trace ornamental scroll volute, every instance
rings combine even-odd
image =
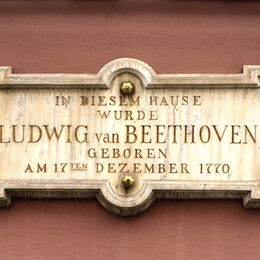
[[[0,67],[0,98],[1,102],[0,121],[0,163],[1,205],[9,205],[12,196],[33,197],[71,197],[80,198],[97,197],[101,204],[113,212],[124,215],[135,214],[145,209],[157,198],[243,198],[246,207],[259,207],[260,151],[260,107],[259,66],[245,66],[242,74],[156,74],[149,65],[135,59],[123,58],[112,61],[104,66],[98,74],[12,74],[10,67]]]

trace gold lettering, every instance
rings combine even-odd
[[[127,125],[125,126],[126,128],[126,138],[125,143],[135,143],[137,139],[137,135],[135,134],[136,130],[136,127],[132,125]]]
[[[88,126],[84,125],[86,126],[82,125],[80,125],[76,127],[75,132],[75,138],[78,143],[89,143],[88,139],[88,135],[87,130],[88,132]],[[80,133],[79,135],[79,132],[82,127],[85,131],[84,133],[83,131],[83,139],[80,140],[79,137]]]
[[[236,137],[239,137],[239,131],[241,127],[240,125],[232,125],[231,128],[231,144],[239,144],[241,143],[241,139],[237,140],[236,141]],[[238,128],[238,130],[234,129],[237,128]]]
[[[248,143],[247,139],[248,133],[254,143],[256,143],[256,137],[257,129],[257,125],[254,125],[254,134],[252,133],[247,125],[245,125],[245,141],[242,143],[246,144]]]
[[[200,139],[202,143],[208,143],[210,139],[211,135],[210,128],[208,126],[204,125],[200,128],[199,134],[200,138]],[[207,131],[204,131],[205,130]],[[204,134],[205,133],[207,134]]]
[[[143,125],[142,128],[142,143],[151,143],[152,141],[152,140],[150,137],[147,141],[146,136],[149,136],[150,131],[151,127],[150,125]],[[146,129],[147,127],[147,131]]]
[[[223,129],[222,134],[220,134],[217,128],[217,125],[212,125],[213,128],[216,134],[219,141],[221,142],[225,133],[228,126],[226,124],[224,129],[224,131]]]
[[[29,143],[36,143],[40,141],[42,137],[42,131],[40,127],[36,125],[29,125],[29,129],[30,135]],[[35,138],[34,134],[35,130],[36,128],[38,131],[38,138]]]
[[[9,140],[4,140],[3,135],[3,131],[4,125],[0,125],[0,143],[10,143],[10,138],[7,139]]]
[[[13,142],[18,143],[23,143],[25,138],[25,125],[22,125],[22,136],[20,140],[18,142],[17,139],[17,133],[16,129],[17,125],[12,125],[12,131],[13,129],[12,134]]]

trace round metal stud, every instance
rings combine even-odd
[[[125,189],[128,189],[133,187],[135,183],[135,179],[131,176],[127,175],[122,178],[122,183]]]
[[[120,87],[121,93],[125,95],[131,95],[133,94],[135,89],[134,85],[130,82],[123,82]]]

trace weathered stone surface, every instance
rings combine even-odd
[[[125,215],[137,213],[150,205],[155,198],[243,198],[245,207],[258,207],[260,203],[260,124],[260,99],[259,66],[245,66],[242,74],[221,74],[157,75],[150,66],[140,61],[126,58],[113,61],[104,66],[97,75],[85,74],[11,74],[11,67],[0,67],[0,151],[1,161],[0,165],[1,205],[10,205],[10,196],[41,197],[97,197],[102,204],[112,211]],[[130,82],[134,87],[134,91],[128,95],[122,94],[121,84]]]

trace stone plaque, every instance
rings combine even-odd
[[[86,74],[12,74],[10,67],[0,67],[0,178],[1,206],[9,205],[12,196],[24,197],[69,198],[82,198],[95,197],[109,210],[124,215],[130,215],[145,209],[157,198],[234,198],[243,199],[245,207],[260,207],[260,85],[259,80],[260,66],[244,66],[243,74],[158,74],[148,65],[135,59],[121,58],[113,61],[104,66],[96,75]]]

